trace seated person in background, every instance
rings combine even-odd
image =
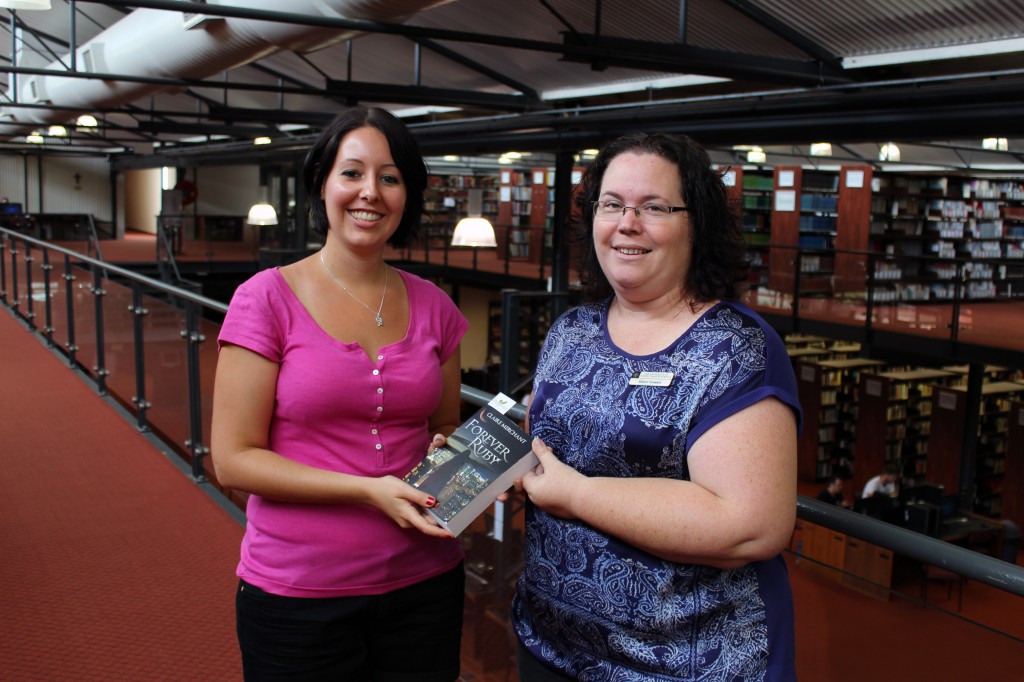
[[[887,462],[883,467],[882,473],[870,479],[866,484],[863,490],[862,498],[868,498],[878,494],[885,495],[895,498],[898,494],[898,484],[899,470],[895,464],[891,462]]]
[[[844,482],[841,476],[834,474],[828,480],[826,487],[820,491],[817,497],[818,500],[841,507],[849,508],[850,504],[845,498],[842,492]]]

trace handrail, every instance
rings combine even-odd
[[[1024,596],[1024,568],[1005,562],[881,521],[801,496],[797,500],[798,517],[883,547],[925,563],[943,567],[977,581],[1019,596]],[[227,311],[227,305],[192,292],[5,228],[0,228],[0,235],[62,255],[67,259],[73,258],[93,267],[94,277],[102,270],[163,292],[178,300],[185,301],[189,319],[189,336],[197,335],[194,306],[203,306],[222,313]],[[192,477],[199,483],[205,483],[202,473],[202,457],[209,452],[202,446],[201,425],[192,424]],[[460,395],[469,403],[485,405],[494,396],[470,386],[461,385]],[[517,404],[508,413],[515,419],[522,421],[526,415],[524,406]],[[104,391],[102,361],[99,374],[94,380],[100,393]],[[7,299],[7,292],[3,290],[0,300],[18,313],[16,305]],[[189,356],[190,373],[199,368],[193,353]],[[199,390],[194,376],[190,384],[190,396]],[[102,315],[97,315],[97,335],[102,334]],[[192,406],[191,420],[198,420],[197,404]],[[50,304],[49,287],[45,287],[46,303]],[[0,267],[3,263],[4,248],[0,248]],[[16,273],[10,273],[16,285]],[[29,325],[36,332],[34,324]]]

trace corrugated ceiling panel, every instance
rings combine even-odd
[[[800,0],[754,0],[755,4],[841,57],[856,56],[875,53],[959,45],[1024,36],[1024,3],[998,0],[872,0],[857,2],[846,0],[821,0],[811,3]]]

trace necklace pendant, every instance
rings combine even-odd
[[[384,326],[383,325],[383,320],[380,314],[378,312],[375,317],[377,326],[380,327]]]

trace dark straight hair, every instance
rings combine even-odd
[[[364,127],[371,127],[380,131],[387,140],[392,157],[401,175],[407,194],[403,214],[398,227],[387,243],[397,249],[405,246],[419,234],[428,171],[417,142],[405,124],[386,109],[357,106],[338,114],[316,140],[306,154],[303,169],[303,178],[309,204],[309,225],[317,234],[325,235],[329,227],[327,213],[321,194],[328,175],[332,168],[342,140],[349,132]]]

